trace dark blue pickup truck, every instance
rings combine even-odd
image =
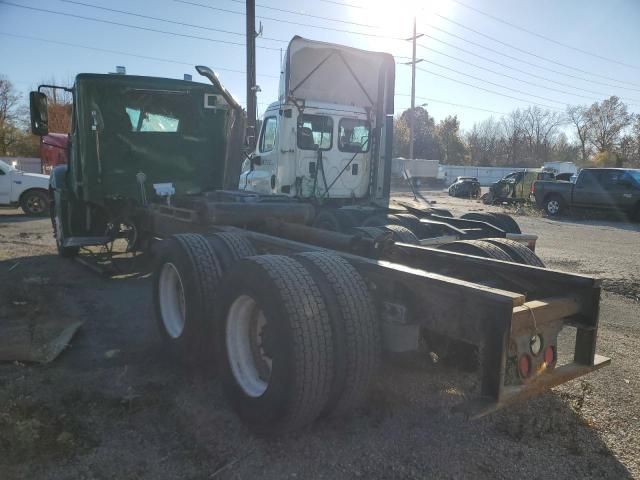
[[[622,211],[640,221],[640,169],[608,168],[586,168],[580,172],[575,182],[553,181],[536,181],[533,186],[532,193],[538,206],[551,216],[555,216],[571,208],[580,208],[603,209]]]

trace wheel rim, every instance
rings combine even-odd
[[[165,263],[162,267],[159,280],[159,297],[162,322],[168,335],[175,339],[180,337],[184,331],[186,315],[186,306],[184,289],[181,277],[175,266],[171,263]]]
[[[33,213],[43,213],[45,209],[45,204],[41,197],[37,195],[30,195],[26,201],[26,205],[28,210]]]
[[[253,298],[247,295],[241,295],[231,305],[226,320],[226,343],[228,355],[228,359],[232,373],[237,383],[248,396],[255,398],[260,397],[268,389],[272,368],[272,358],[268,346],[268,325],[264,313]]]
[[[559,202],[556,200],[550,200],[547,204],[547,211],[552,214],[556,214],[559,210]]]

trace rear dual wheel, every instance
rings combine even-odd
[[[171,237],[163,242],[153,280],[153,295],[157,322],[164,345],[173,357],[190,364],[194,364],[203,358],[210,347],[205,340],[210,336],[212,325],[209,317],[215,306],[214,297],[222,275],[222,267],[217,254],[203,236],[196,234],[179,234]]]
[[[374,310],[366,286],[355,270],[341,258],[323,253],[306,253],[291,257],[272,255],[257,256],[237,263],[225,278],[221,292],[220,341],[219,357],[225,390],[240,417],[259,433],[277,433],[297,429],[311,422],[321,415],[344,413],[361,403],[376,369],[379,355],[379,338]]]
[[[321,415],[333,415],[345,413],[362,402],[377,366],[380,340],[373,302],[362,279],[352,266],[339,257],[324,253],[307,253],[291,257],[269,255],[241,257],[256,254],[252,244],[241,236],[225,242],[226,233],[207,236],[187,234],[169,238],[154,277],[154,295],[161,334],[168,348],[181,358],[189,360],[200,359],[215,350],[226,394],[242,419],[260,433],[276,433],[296,429],[311,422]]]
[[[211,235],[207,238],[197,234],[180,234],[172,236],[163,242],[153,278],[154,302],[158,327],[166,349],[176,358],[188,364],[196,364],[213,356],[213,346],[210,341],[213,334],[213,317],[216,306],[216,296],[222,275],[239,259],[256,254],[255,248],[246,238],[239,234],[226,232]]]

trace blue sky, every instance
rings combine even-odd
[[[259,111],[276,98],[281,51],[293,35],[393,53],[399,57],[411,56],[411,43],[397,39],[411,36],[413,14],[418,17],[418,32],[426,35],[419,39],[418,58],[422,58],[416,84],[417,104],[428,103],[428,110],[438,121],[449,114],[457,114],[465,130],[484,118],[534,104],[562,110],[566,104],[589,104],[615,93],[628,103],[631,111],[640,112],[640,6],[639,0],[555,0],[459,0],[378,0],[316,0],[304,3],[291,0],[257,0],[257,21],[263,24],[263,37],[257,40]],[[187,0],[213,9],[171,0],[144,1],[140,0],[77,0],[82,3],[199,26],[186,26],[98,9],[63,0],[0,0],[0,71],[24,93],[45,79],[69,84],[78,72],[113,72],[116,65],[126,65],[127,73],[181,78],[185,72],[199,80],[191,64],[210,65],[233,94],[244,104],[244,73],[245,65],[243,0]],[[398,57],[396,88],[396,113],[410,105],[410,67],[400,64],[407,59]],[[14,6],[7,3],[138,26],[149,30],[142,30]],[[512,27],[480,13],[468,6],[556,41],[594,54],[588,55]],[[198,38],[170,35],[150,30],[164,30]],[[273,9],[289,10],[304,13],[300,16]]]

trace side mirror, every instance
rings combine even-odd
[[[36,91],[32,91],[29,96],[30,100],[30,112],[31,132],[36,135],[42,136],[48,134],[48,111],[47,98],[44,93]]]
[[[260,165],[262,164],[261,157],[260,155],[253,155],[250,157],[252,165]]]

